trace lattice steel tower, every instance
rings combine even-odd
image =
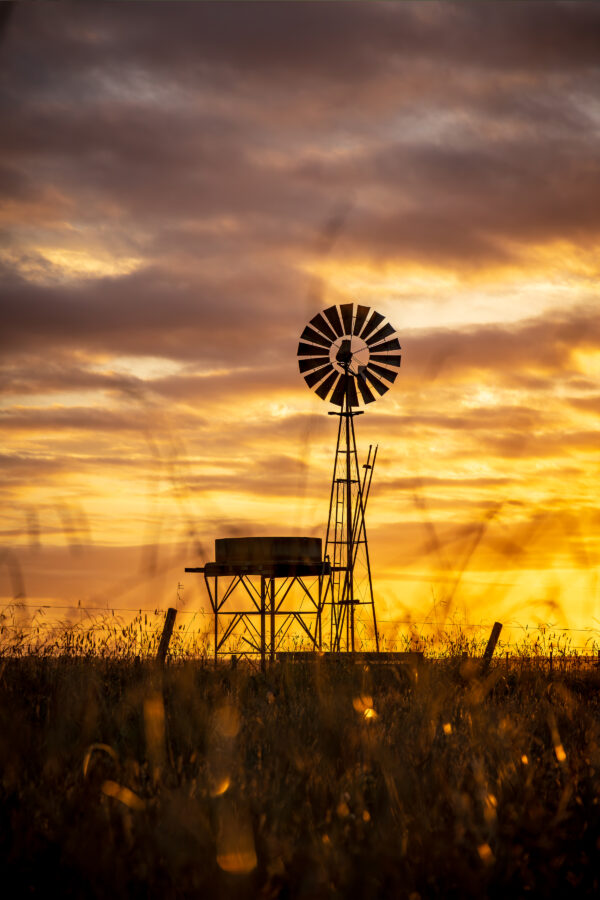
[[[377,651],[379,642],[365,519],[365,514],[377,452],[371,447],[361,476],[356,446],[354,417],[363,413],[357,406],[375,401],[377,395],[384,395],[395,380],[401,363],[400,344],[394,328],[377,312],[365,306],[348,303],[330,307],[313,317],[302,333],[298,348],[299,366],[307,384],[323,399],[339,407],[339,411],[328,413],[339,417],[326,538],[325,557],[330,559],[333,577],[333,589],[328,607],[328,621],[323,622],[323,636],[328,629],[330,649],[354,651],[358,642],[366,639],[369,623],[372,627]]]

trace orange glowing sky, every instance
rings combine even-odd
[[[182,569],[213,558],[213,538],[233,534],[324,534],[336,423],[297,373],[296,346],[305,323],[325,305],[352,300],[376,307],[398,330],[403,349],[402,371],[394,387],[357,424],[360,449],[380,443],[368,521],[377,600],[382,618],[424,618],[434,609],[472,621],[495,619],[600,626],[598,486],[600,335],[597,307],[600,231],[600,7],[577,4],[369,4],[22,4],[4,15],[0,52],[3,147],[0,165],[2,305],[2,596],[24,593],[29,602],[168,605],[181,580],[189,609],[206,602],[200,584]]]

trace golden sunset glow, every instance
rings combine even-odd
[[[77,609],[88,604],[164,607],[174,603],[179,584],[185,610],[209,608],[201,581],[182,570],[213,559],[215,538],[231,535],[296,534],[325,537],[336,422],[297,372],[296,348],[301,330],[324,305],[352,301],[375,307],[396,327],[402,346],[402,371],[392,389],[356,421],[359,450],[380,445],[367,519],[377,607],[383,627],[391,636],[401,620],[600,628],[598,483],[600,344],[597,293],[600,226],[596,52],[580,42],[589,8],[582,6],[378,4],[236,4],[225,4],[153,5],[69,6],[18,5],[5,32],[1,52],[6,140],[1,176],[4,191],[3,314],[2,411],[3,600]],[[251,869],[254,849],[235,847],[218,864]],[[531,45],[531,28],[543,30],[547,40]],[[36,58],[36,77],[19,62]],[[104,792],[126,803],[117,785]]]

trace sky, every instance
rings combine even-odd
[[[200,580],[182,569],[213,559],[215,537],[269,534],[325,535],[336,422],[298,373],[296,350],[300,331],[317,312],[333,303],[356,302],[376,308],[396,327],[402,346],[402,370],[393,388],[356,421],[359,451],[379,445],[367,520],[377,604],[381,620],[511,621],[600,628],[598,487],[600,328],[597,312],[600,229],[600,7],[586,3],[174,3],[141,4],[3,4],[0,68],[3,137],[0,162],[1,404],[2,598],[71,608],[79,605],[168,606],[176,600],[193,610],[207,603]]]

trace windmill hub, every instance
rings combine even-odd
[[[343,339],[337,350],[335,357],[336,360],[343,368],[349,366],[353,358],[352,346],[351,348],[352,343],[351,339]]]
[[[340,372],[350,371],[351,373],[356,374],[360,366],[367,366],[370,356],[368,346],[365,341],[355,336],[350,337],[338,338],[332,345],[330,352],[330,360],[334,368]]]

